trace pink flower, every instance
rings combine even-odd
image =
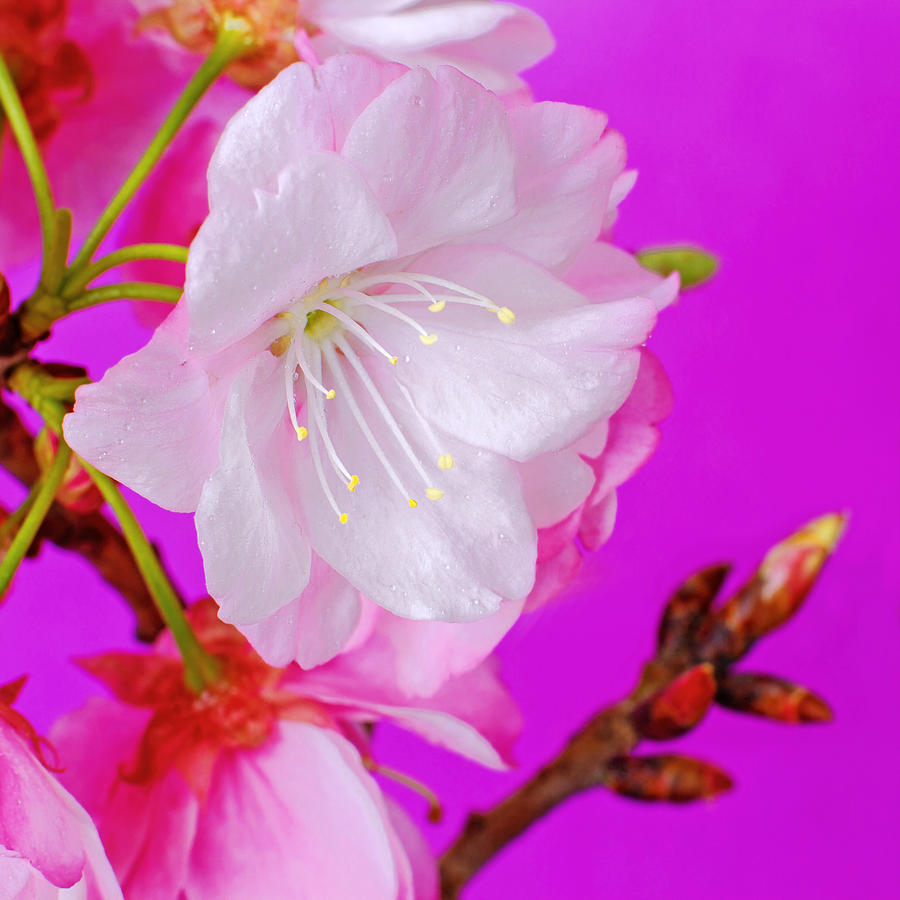
[[[154,41],[133,39],[138,16],[129,0],[45,0],[14,5],[0,14],[0,47],[9,55],[16,79],[37,132],[57,204],[73,209],[75,241],[87,231],[137,161],[189,77],[194,63]],[[31,188],[19,154],[7,147],[0,172],[0,262],[7,268],[36,257],[40,232]],[[217,84],[195,114],[196,123],[212,119],[221,125],[247,95],[232,84]],[[32,24],[40,21],[41,44],[17,23],[27,6]],[[12,140],[6,128],[1,136],[4,144]],[[188,140],[177,140],[175,147],[187,146]]]
[[[497,92],[508,93],[525,87],[518,75],[550,53],[555,43],[545,23],[534,13],[517,5],[489,0],[287,0],[136,0],[147,24],[165,27],[177,41],[195,52],[209,53],[222,23],[229,16],[246,20],[259,49],[232,65],[230,72],[237,81],[252,88],[260,88],[284,67],[300,58],[314,64],[342,52],[359,52],[387,61],[434,69],[448,63]]]
[[[76,452],[161,506],[195,513],[208,586],[226,621],[250,626],[283,609],[299,640],[297,658],[308,667],[331,657],[344,645],[358,623],[358,590],[386,609],[410,618],[462,621],[489,615],[505,600],[521,600],[533,589],[537,532],[522,489],[521,464],[568,447],[613,414],[627,398],[637,373],[640,345],[656,318],[655,302],[639,295],[595,302],[558,277],[603,230],[622,177],[624,145],[600,113],[552,102],[507,110],[493,95],[452,69],[410,71],[342,55],[314,70],[301,64],[284,71],[230,122],[209,168],[211,212],[190,249],[185,298],[144,349],[120,362],[98,384],[81,388],[65,434]]]
[[[82,662],[113,689],[120,700],[96,700],[58,722],[53,735],[67,764],[66,782],[93,814],[127,897],[134,898],[306,897],[403,898],[422,900],[436,896],[435,865],[412,825],[382,793],[370,774],[374,765],[363,724],[386,718],[487,765],[501,768],[519,723],[517,712],[489,666],[480,668],[423,703],[409,704],[381,673],[382,652],[367,642],[335,663],[306,674],[295,667],[286,673],[265,665],[235,630],[216,621],[214,605],[204,602],[189,611],[200,640],[223,664],[224,681],[198,698],[183,686],[183,669],[164,635],[151,655],[109,654]]]
[[[43,755],[46,745],[26,719],[10,707],[24,683],[23,678],[0,688],[0,896],[6,900],[25,900],[31,898],[83,897],[87,900],[114,900],[122,895],[93,824],[87,814],[48,771]]]

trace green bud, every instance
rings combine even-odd
[[[682,290],[696,286],[709,280],[718,268],[718,258],[698,248],[685,246],[683,247],[660,248],[641,251],[636,254],[637,260],[645,267],[665,277],[676,271],[680,274]]]

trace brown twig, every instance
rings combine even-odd
[[[163,624],[121,532],[98,512],[76,513],[55,502],[46,517],[28,555],[37,554],[42,540],[49,540],[61,548],[77,552],[95,567],[103,579],[121,594],[135,613],[137,638],[151,642],[161,631]],[[33,439],[14,411],[0,400],[0,464],[26,486],[31,486],[41,475],[34,453]]]
[[[714,700],[729,708],[790,722],[824,721],[831,717],[826,703],[806,689],[769,676],[730,673],[730,667],[747,653],[758,638],[782,625],[797,611],[836,544],[845,525],[842,515],[825,515],[772,548],[748,583],[723,605],[712,608],[730,568],[714,565],[695,574],[672,596],[662,616],[654,658],[644,666],[638,685],[625,699],[595,715],[568,743],[562,752],[521,787],[487,813],[470,815],[461,834],[440,859],[442,900],[455,900],[469,880],[501,849],[549,811],[578,792],[600,785],[631,798],[649,801],[685,802],[714,795],[732,786],[729,776],[713,764],[673,754],[634,757],[633,752],[642,740],[667,740],[685,734],[701,721]]]

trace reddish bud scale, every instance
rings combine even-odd
[[[718,767],[703,761],[672,754],[664,754],[644,757],[621,757],[610,761],[602,783],[616,793],[643,801],[683,803],[714,796],[732,787],[732,779]]]
[[[829,722],[833,716],[826,702],[804,687],[771,676],[752,674],[730,674],[722,680],[715,700],[721,705],[735,710],[789,723]]]
[[[64,36],[67,9],[65,0],[0,0],[0,49],[10,69],[28,118],[38,140],[45,140],[53,134],[64,115],[65,106],[72,102],[81,102],[91,94],[93,89],[93,75],[89,60],[77,45]]]
[[[705,663],[685,672],[636,709],[632,716],[632,721],[641,736],[653,740],[667,740],[680,736],[694,727],[702,720],[713,701],[716,691],[716,683],[712,665]]]
[[[694,574],[680,586],[668,603],[663,613],[658,631],[657,646],[660,655],[668,655],[680,649],[686,648],[700,624],[705,618],[731,567],[723,564],[709,567]]]

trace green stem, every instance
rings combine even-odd
[[[6,520],[0,525],[0,547],[8,546],[18,528],[21,521],[25,516],[33,503],[42,483],[39,481],[32,485],[27,496],[20,506],[8,516]]]
[[[35,537],[52,503],[56,493],[62,482],[71,456],[71,449],[64,443],[60,443],[52,467],[40,482],[40,486],[25,516],[21,526],[0,564],[0,596],[6,591],[13,577]]]
[[[254,47],[248,33],[246,23],[238,19],[228,21],[219,34],[215,47],[185,88],[144,153],[119,190],[109,203],[92,229],[74,260],[70,270],[76,272],[87,265],[119,215],[149,174],[205,92],[230,63]]]
[[[138,299],[176,304],[181,297],[182,289],[171,285],[154,283],[129,282],[117,284],[108,285],[86,291],[68,301],[66,308],[67,313],[85,309],[112,300],[125,299]]]
[[[160,614],[173,635],[185,664],[185,680],[189,687],[200,694],[206,686],[216,683],[219,673],[219,665],[215,658],[206,652],[193,632],[176,595],[165,574],[152,547],[133,512],[112,480],[81,459],[80,464],[84,467],[113,511],[121,527],[123,534]]]
[[[70,277],[66,282],[61,296],[69,300],[81,293],[88,284],[100,275],[111,269],[124,264],[140,260],[166,260],[184,264],[187,260],[188,248],[180,245],[161,243],[143,243],[124,247],[109,254],[82,269],[75,278]]]
[[[15,137],[28,173],[36,200],[40,219],[43,248],[43,262],[42,279],[45,272],[53,249],[55,228],[55,208],[48,177],[38,146],[11,74],[1,53],[0,56],[0,103]]]

